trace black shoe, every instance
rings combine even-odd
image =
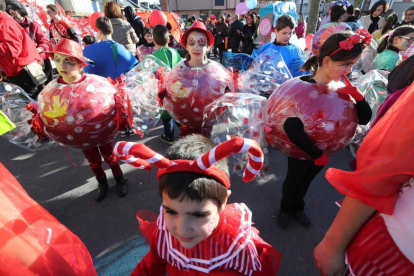
[[[98,181],[98,190],[95,199],[98,202],[102,201],[105,197],[108,189],[108,184],[106,176],[104,178],[96,180]]]
[[[278,223],[280,228],[284,229],[288,228],[290,222],[291,216],[291,214],[283,211],[280,211],[278,217]]]
[[[305,211],[301,211],[299,212],[295,212],[294,215],[299,222],[301,224],[306,227],[309,227],[311,224],[311,222],[309,218],[304,212]]]
[[[174,138],[167,137],[165,134],[162,134],[160,138],[163,142],[171,145],[174,144]]]
[[[116,186],[118,196],[123,197],[128,193],[128,189],[126,184],[127,180],[127,179],[124,178],[122,174],[121,175],[115,176],[114,177],[116,181]]]

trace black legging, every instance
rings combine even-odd
[[[283,184],[282,191],[281,210],[288,213],[297,212],[303,211],[305,205],[304,198],[312,181],[325,166],[315,166],[314,161],[306,160],[300,160],[292,157],[288,157],[288,164],[287,175],[285,180]]]
[[[222,64],[223,58],[223,52],[228,50],[225,49],[225,44],[223,43],[218,46],[219,52],[220,63]]]

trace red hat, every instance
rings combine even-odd
[[[213,14],[211,14],[209,18],[212,19],[216,19],[216,16]]]
[[[259,145],[254,140],[238,137],[237,136],[218,145],[195,160],[170,160],[152,150],[143,144],[128,142],[117,142],[114,147],[114,153],[117,158],[140,169],[151,170],[151,164],[159,168],[157,175],[158,180],[164,174],[181,171],[193,172],[210,176],[214,178],[222,184],[228,189],[230,188],[230,181],[227,175],[221,170],[213,165],[222,159],[227,157],[232,154],[244,153],[248,153],[248,162],[243,174],[242,181],[248,182],[254,179],[263,166],[263,153]]]
[[[185,49],[186,47],[188,34],[192,31],[197,30],[203,32],[207,36],[208,40],[208,48],[212,47],[214,44],[214,37],[211,32],[208,31],[205,26],[204,23],[197,21],[192,25],[191,25],[189,29],[183,34],[181,38],[180,43]]]
[[[83,54],[83,50],[80,44],[72,40],[63,38],[59,42],[54,48],[52,51],[49,51],[46,53],[51,55],[55,53],[64,55],[72,57],[77,59],[81,62],[83,66],[87,66],[88,65],[85,61]]]

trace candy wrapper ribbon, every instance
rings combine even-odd
[[[43,123],[37,110],[37,105],[34,103],[30,103],[24,108],[27,110],[33,113],[32,119],[28,120],[28,124],[30,124],[32,132],[36,134],[39,138],[41,140],[45,139],[47,137],[43,129]]]
[[[361,43],[363,43],[367,46],[370,44],[372,37],[369,33],[369,32],[364,29],[358,29],[356,34],[352,35],[352,36],[345,40],[340,42],[339,45],[340,47],[335,51],[328,56],[330,56],[334,55],[336,53],[341,50],[345,50],[349,51],[349,50],[353,49],[354,45]]]
[[[163,106],[163,100],[167,94],[166,88],[165,85],[165,68],[163,67],[161,67],[157,70],[156,75],[156,76],[158,80],[158,104],[159,106]]]
[[[118,92],[116,93],[114,97],[115,105],[115,116],[114,120],[117,125],[117,129],[120,130],[127,128],[127,124],[126,111],[124,104],[126,99],[125,84],[125,77],[126,76],[122,75],[121,76],[117,78],[114,80],[110,77],[107,78],[108,82],[112,84],[117,87]]]

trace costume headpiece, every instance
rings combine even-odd
[[[80,44],[70,39],[62,38],[59,42],[53,49],[52,51],[48,51],[47,54],[51,55],[55,53],[64,55],[72,57],[77,59],[81,62],[83,66],[87,66],[88,65],[85,61],[83,54],[83,50]]]
[[[243,153],[248,153],[248,162],[244,171],[242,180],[245,182],[251,181],[259,172],[263,166],[264,157],[260,146],[253,140],[237,137],[233,138],[218,145],[199,157],[195,160],[170,160],[152,150],[143,144],[128,142],[116,142],[114,149],[115,156],[120,160],[144,170],[151,170],[151,164],[158,168],[157,176],[158,180],[162,175],[174,172],[184,171],[188,172],[192,172],[209,176],[214,178],[221,183],[228,189],[230,188],[230,181],[228,176],[221,170],[213,165],[222,159],[234,154]]]
[[[349,51],[349,50],[353,49],[354,45],[361,43],[363,43],[367,46],[370,44],[372,37],[369,33],[369,32],[364,29],[358,29],[354,35],[345,40],[340,42],[339,45],[340,46],[336,51],[332,52],[329,56],[333,55],[341,50],[345,50]]]

